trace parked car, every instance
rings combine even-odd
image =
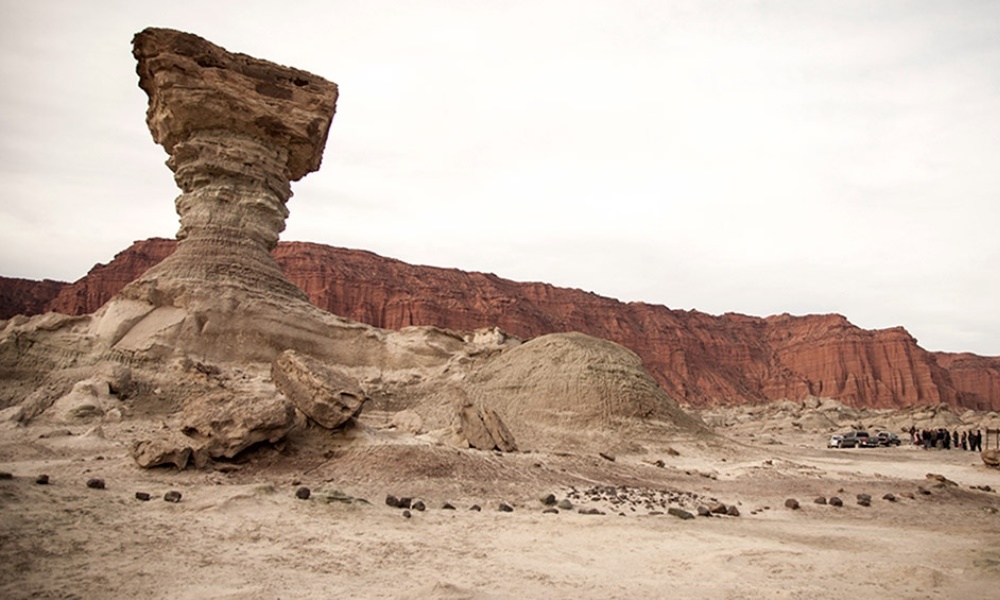
[[[869,436],[867,437],[859,438],[859,447],[871,448],[878,447],[878,441],[877,437],[873,436]]]
[[[883,431],[878,433],[873,439],[876,445],[884,447],[893,446],[899,446],[901,442],[900,438],[895,434],[891,432],[887,432]]]
[[[843,448],[864,447],[868,447],[869,441],[869,435],[867,431],[858,430],[854,430],[843,434],[833,436],[828,444],[832,447]],[[835,438],[841,438],[837,440],[834,446]]]
[[[830,437],[827,447],[830,448],[840,448],[844,436],[837,434]]]

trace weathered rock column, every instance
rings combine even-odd
[[[285,204],[291,196],[290,183],[319,168],[338,93],[336,85],[312,74],[225,50],[197,36],[167,29],[148,29],[136,35],[133,41],[140,87],[149,95],[147,122],[154,139],[171,155],[167,163],[183,193],[175,201],[181,223],[177,251],[122,292],[127,297],[142,299],[156,305],[170,304],[185,296],[217,297],[219,288],[289,300],[307,301],[305,294],[288,282],[270,255],[288,216]]]
[[[119,355],[156,359],[179,352],[214,360],[269,360],[288,347],[320,350],[332,336],[326,325],[332,317],[310,305],[306,295],[287,280],[270,254],[289,215],[285,205],[291,194],[290,183],[319,168],[338,97],[337,85],[307,72],[227,51],[195,35],[166,29],[145,29],[133,39],[139,84],[149,97],[146,119],[154,140],[171,155],[167,162],[182,193],[175,201],[180,220],[177,251],[123,289],[95,314],[89,333],[102,349]]]

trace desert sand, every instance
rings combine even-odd
[[[924,451],[914,447],[827,450],[825,432],[793,432],[780,439],[757,435],[747,444],[725,438],[681,437],[606,458],[591,452],[488,452],[456,449],[382,425],[374,415],[335,435],[303,425],[279,447],[263,446],[210,470],[139,469],[128,454],[128,439],[157,424],[156,416],[90,426],[8,426],[0,438],[0,468],[14,477],[0,482],[0,596],[7,598],[472,598],[660,598],[830,598],[864,594],[903,598],[990,597],[1000,589],[1000,494],[1000,476],[970,451]],[[691,510],[717,501],[737,507],[739,515],[680,519],[665,513],[670,506]],[[410,518],[384,502],[389,494],[423,500],[427,510],[410,509]],[[560,500],[575,495],[574,508],[547,515],[542,499],[550,493]],[[843,498],[843,507],[813,503],[818,496]],[[180,503],[165,502],[162,495],[174,489],[183,495]],[[856,494],[871,494],[871,507],[858,506]],[[103,478],[106,489],[87,488],[90,478]],[[311,488],[309,500],[295,497],[299,487]],[[610,502],[607,485],[626,501]],[[798,511],[784,506],[789,497],[800,501]],[[51,476],[47,486],[35,483],[39,474]],[[926,478],[937,473],[957,486]],[[580,514],[579,509],[596,508],[605,514]],[[148,492],[152,500],[136,500],[135,492]],[[497,510],[502,501],[514,511]]]

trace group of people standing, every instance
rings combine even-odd
[[[918,430],[914,427],[910,427],[911,440],[913,444],[922,446],[925,450],[931,448],[948,449],[957,448],[968,451],[982,451],[982,430],[971,431],[971,430],[959,432],[957,429],[950,433],[946,428]]]

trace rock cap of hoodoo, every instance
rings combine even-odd
[[[337,85],[311,73],[237,53],[232,53],[196,35],[168,29],[148,28],[133,37],[133,53],[138,62],[139,85],[149,96],[147,122],[155,141],[173,155],[175,146],[199,131],[221,130],[240,133],[262,139],[269,145],[287,149],[288,179],[297,180],[319,168],[338,97]]]

